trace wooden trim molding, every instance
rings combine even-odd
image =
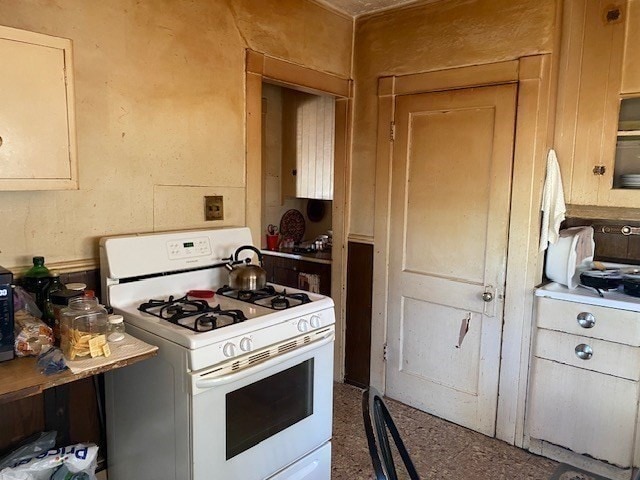
[[[374,237],[370,235],[366,235],[356,234],[350,233],[347,238],[348,242],[351,242],[374,245]]]
[[[49,270],[53,270],[61,274],[68,273],[72,273],[99,269],[100,266],[99,259],[95,258],[85,259],[74,260],[52,263],[47,262],[46,266]],[[19,278],[33,265],[28,265],[24,266],[20,266],[10,267],[9,270],[13,273],[15,278]]]
[[[271,80],[276,84],[293,86],[297,89],[316,93],[320,92],[346,98],[351,96],[351,80],[325,72],[315,70],[276,58],[251,50],[247,50],[246,59],[246,73],[254,73],[262,76],[264,80]]]
[[[403,95],[478,86],[486,86],[496,84],[514,83],[518,81],[520,64],[518,60],[467,67],[454,68],[430,72],[419,73],[392,77],[383,77],[379,83],[379,95],[391,94]]]
[[[334,193],[332,205],[333,248],[331,294],[335,304],[336,320],[336,340],[334,358],[334,377],[340,381],[344,377],[344,352],[346,263],[347,255],[345,227],[348,209],[347,173],[350,167],[350,158],[352,102],[352,81],[329,73],[318,71],[247,49],[246,54],[246,168],[245,172],[246,190],[246,225],[251,229],[254,240],[261,236],[262,188],[262,83],[266,82],[314,94],[332,95],[336,98],[334,164]]]
[[[515,140],[513,162],[513,176],[504,313],[496,436],[504,441],[521,446],[524,440],[524,406],[527,385],[530,333],[532,321],[533,291],[541,278],[541,257],[538,251],[540,212],[539,208],[547,150],[550,144],[551,98],[552,92],[550,85],[551,55],[539,55],[488,65],[471,66],[419,74],[380,78],[378,88],[378,121],[374,237],[374,258],[371,363],[371,385],[384,391],[385,381],[385,366],[382,353],[386,339],[388,294],[390,175],[393,149],[389,134],[389,124],[393,121],[396,95],[401,95],[518,82],[518,91]]]
[[[614,220],[640,221],[640,209],[635,208],[613,207],[609,207],[582,205],[575,205],[569,204],[567,207],[566,218],[573,218],[599,219]]]

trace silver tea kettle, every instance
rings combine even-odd
[[[265,287],[266,283],[266,272],[262,267],[262,254],[258,249],[249,245],[239,247],[236,251],[234,255],[226,265],[226,267],[229,271],[229,286],[233,289],[243,291],[254,291]],[[240,262],[239,253],[244,250],[251,250],[257,254],[260,265],[256,265],[249,263],[241,265],[236,265]]]

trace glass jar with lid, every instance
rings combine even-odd
[[[124,340],[125,326],[123,320],[123,316],[118,314],[113,314],[108,317],[108,331],[107,340],[110,342],[115,342],[119,341]]]
[[[106,344],[107,322],[108,316],[106,310],[98,303],[97,299],[84,296],[70,300],[68,307],[62,309],[60,322],[61,338],[61,348],[66,359],[71,360],[90,355],[93,357],[103,355],[102,347]]]

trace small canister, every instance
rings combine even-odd
[[[117,314],[113,314],[108,317],[108,329],[107,340],[110,342],[116,342],[120,341],[124,339],[125,327],[122,315]]]
[[[68,307],[64,308],[61,313],[61,348],[66,359],[71,360],[90,355],[94,357],[103,355],[105,351],[107,328],[107,311],[99,305],[96,299],[83,296],[71,300]]]

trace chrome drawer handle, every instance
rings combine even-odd
[[[582,312],[577,315],[577,321],[579,325],[583,328],[593,328],[595,325],[596,321],[594,315],[590,313],[586,312]]]
[[[580,344],[575,347],[575,353],[577,357],[583,360],[587,360],[591,358],[593,355],[593,348],[586,344]]]

